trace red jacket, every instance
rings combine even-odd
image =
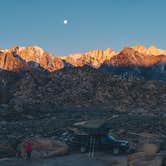
[[[29,141],[27,144],[26,142],[25,148],[27,151],[31,151],[32,149],[32,145]]]

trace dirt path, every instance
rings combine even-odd
[[[128,166],[124,164],[126,163],[126,158],[122,156],[116,157],[114,157],[109,155],[97,154],[95,158],[93,159],[89,159],[87,154],[73,154],[66,156],[62,157],[58,157],[49,159],[39,160],[35,160],[27,161],[20,159],[15,158],[7,159],[0,160],[0,166],[101,166],[116,165],[116,166],[122,163],[123,165],[124,166]]]

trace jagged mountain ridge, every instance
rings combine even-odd
[[[161,75],[162,79],[166,80],[165,76],[166,74],[166,50],[162,50],[157,48],[153,46],[146,48],[141,45],[135,45],[137,46],[123,48],[120,52],[116,52],[109,48],[105,50],[93,50],[85,53],[75,54],[71,54],[67,56],[56,56],[43,50],[42,48],[36,46],[22,47],[17,47],[11,48],[6,50],[0,49],[0,69],[10,71],[19,71],[34,70],[38,69],[43,71],[54,72],[61,69],[71,67],[82,67],[88,65],[94,68],[104,68],[108,70],[114,70],[123,69],[121,71],[122,75],[130,75],[132,70],[133,75],[141,75],[145,76],[147,71],[150,73],[153,72],[156,76]],[[146,68],[146,71],[141,68]],[[127,70],[130,67],[130,71]],[[124,69],[125,66],[125,71]]]

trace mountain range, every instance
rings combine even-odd
[[[122,76],[143,76],[152,79],[157,79],[166,80],[165,76],[166,70],[166,50],[159,49],[154,46],[147,48],[141,45],[135,45],[137,46],[123,48],[120,52],[116,52],[109,48],[105,50],[94,50],[84,53],[80,53],[72,54],[65,56],[57,56],[52,54],[45,51],[41,48],[36,46],[22,47],[18,46],[13,48],[7,49],[0,49],[0,69],[3,70],[18,72],[22,71],[35,70],[45,71],[50,72],[54,72],[61,69],[65,68],[74,67],[82,67],[86,65],[90,66],[97,69],[106,70],[113,72]],[[153,71],[153,75],[151,74]]]

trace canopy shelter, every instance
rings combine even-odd
[[[108,134],[108,128],[106,128],[106,121],[102,119],[103,120],[99,119],[100,120],[96,119],[98,120],[92,120],[79,122],[74,124],[73,126],[77,128],[79,133],[76,134],[86,135],[84,134],[89,135],[94,135],[92,136],[99,135],[104,135]]]

